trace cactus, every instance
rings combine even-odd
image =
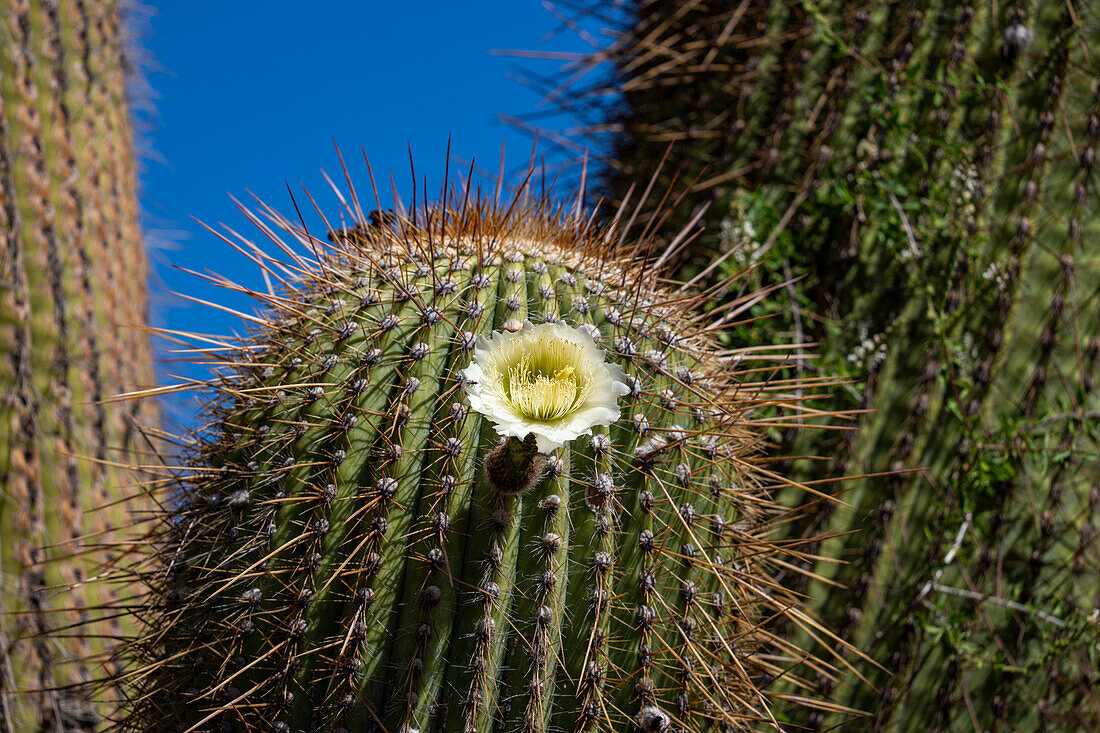
[[[769,493],[783,481],[762,465],[760,407],[788,405],[793,387],[767,379],[776,350],[717,350],[694,309],[703,294],[664,283],[620,230],[599,228],[577,208],[519,197],[505,206],[475,197],[365,218],[353,193],[345,215],[357,223],[322,240],[268,208],[247,215],[281,251],[282,263],[242,237],[237,243],[280,288],[253,294],[266,310],[247,319],[253,332],[230,352],[212,351],[225,370],[212,385],[208,414],[153,544],[141,635],[130,643],[120,677],[129,697],[118,726],[124,730],[368,731],[741,730],[771,719],[762,680],[793,672],[807,657],[770,633],[777,617],[813,629],[789,592],[766,581],[792,550],[772,541],[778,515]],[[539,323],[559,323],[594,337],[612,369],[626,372],[620,419],[541,454],[532,434],[501,441],[490,420],[467,405],[469,366],[480,345],[537,328]]]
[[[870,410],[857,432],[787,435],[793,454],[835,458],[832,468],[802,462],[791,469],[802,479],[858,474],[842,495],[856,510],[809,505],[805,532],[838,535],[818,547],[823,559],[807,565],[836,584],[810,583],[804,588],[832,628],[879,664],[856,663],[861,676],[823,684],[831,700],[873,713],[873,730],[1100,729],[1100,699],[1096,693],[1100,555],[1096,538],[1099,398],[1095,390],[1100,333],[1100,259],[1091,243],[1100,233],[1094,162],[1100,130],[1100,21],[1095,3],[976,3],[738,2],[677,3],[652,0],[630,4],[617,40],[591,57],[590,66],[610,61],[608,76],[586,87],[573,86],[565,108],[594,123],[586,140],[608,152],[603,193],[624,197],[632,181],[655,172],[694,182],[679,222],[698,213],[710,231],[686,249],[681,272],[719,278],[736,269],[753,269],[743,288],[774,286],[787,290],[794,304],[779,317],[730,329],[734,343],[763,344],[791,335],[821,344],[819,361],[799,363],[792,372],[848,375],[858,387],[833,408]],[[789,717],[821,731],[842,720],[818,711]],[[766,298],[752,314],[778,311]],[[580,79],[577,62],[565,73]]]
[[[130,451],[145,448],[135,427],[153,408],[153,403],[105,404],[106,398],[151,382],[151,351],[145,335],[133,327],[144,323],[146,262],[137,221],[135,168],[125,99],[126,69],[116,3],[6,0],[0,4],[0,234],[3,238],[0,350],[3,439],[0,444],[0,723],[2,731],[91,730],[104,711],[75,686],[101,674],[99,664],[124,625],[108,618],[128,594],[125,587],[107,581],[102,570],[111,564],[114,526],[132,521],[123,499],[133,492],[122,488],[133,481],[121,467],[140,459]]]

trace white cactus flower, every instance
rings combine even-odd
[[[490,338],[478,337],[471,365],[462,371],[467,399],[471,407],[494,422],[497,434],[524,439],[533,433],[540,453],[548,453],[581,435],[590,434],[593,426],[610,424],[621,417],[617,399],[629,392],[625,374],[618,365],[606,362],[604,352],[597,347],[590,332],[581,327],[574,328],[562,323],[543,323],[535,326],[526,321],[519,330],[504,333],[494,332]]]

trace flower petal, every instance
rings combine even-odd
[[[582,435],[590,434],[593,426],[610,424],[619,419],[621,413],[617,403],[618,397],[630,392],[625,374],[619,365],[605,362],[606,355],[596,344],[590,331],[583,327],[574,328],[559,322],[534,325],[527,321],[517,333],[493,332],[489,338],[480,336],[475,346],[472,363],[461,372],[468,401],[471,407],[491,420],[498,434],[522,439],[534,434],[539,452],[547,453]],[[521,413],[522,400],[518,403],[510,397],[506,379],[516,379],[515,374],[527,374],[525,358],[536,358],[559,364],[553,369],[566,369],[582,378],[583,399],[558,419],[542,420]],[[528,390],[539,383],[524,380],[523,387]],[[514,367],[523,362],[522,371],[514,371]]]

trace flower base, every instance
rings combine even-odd
[[[491,488],[506,496],[525,493],[537,485],[546,472],[547,460],[546,456],[538,451],[535,435],[530,434],[522,441],[515,437],[510,437],[503,441],[488,454],[485,460],[486,477]]]

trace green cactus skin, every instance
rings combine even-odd
[[[196,437],[175,510],[164,515],[141,637],[132,641],[122,679],[130,700],[118,725],[123,730],[354,731],[744,730],[771,718],[759,683],[805,655],[769,637],[768,623],[798,613],[796,598],[764,580],[788,551],[770,541],[776,509],[768,498],[778,479],[760,469],[758,407],[788,403],[791,385],[767,383],[768,359],[750,351],[718,352],[694,321],[700,294],[659,284],[637,247],[613,249],[618,233],[597,228],[575,211],[518,198],[506,207],[471,198],[455,209],[439,205],[371,227],[356,204],[345,214],[361,224],[321,242],[269,209],[251,217],[290,258],[283,265],[241,243],[284,289],[255,295],[267,309],[246,340],[215,387],[206,430]],[[488,487],[481,462],[499,439],[486,419],[466,407],[459,371],[469,365],[476,336],[518,327],[523,320],[586,324],[599,333],[599,346],[628,373],[632,392],[621,398],[622,419],[551,454],[547,477],[526,493],[503,495]]]
[[[1100,20],[1096,3],[976,2],[668,2],[631,2],[621,37],[591,58],[593,64],[611,61],[611,83],[576,90],[568,108],[597,123],[592,132],[612,160],[604,193],[622,197],[631,182],[654,173],[670,141],[677,142],[659,178],[696,179],[683,217],[706,200],[708,233],[689,248],[683,272],[696,273],[711,260],[729,254],[715,276],[756,263],[748,287],[774,285],[806,272],[813,277],[786,286],[796,306],[781,317],[731,330],[736,343],[763,344],[793,333],[820,344],[821,360],[797,368],[850,376],[859,387],[833,409],[867,408],[859,430],[843,436],[825,431],[795,438],[790,454],[835,457],[833,466],[795,465],[792,475],[805,480],[847,475],[876,476],[850,482],[842,497],[857,508],[809,507],[808,535],[837,533],[817,549],[823,560],[808,565],[840,587],[812,582],[804,590],[831,627],[881,665],[858,664],[869,685],[854,677],[822,683],[830,700],[873,713],[871,730],[1100,730],[1097,684],[1100,590],[1100,547],[1096,540],[1100,397],[1095,390],[1100,331],[1096,148],[1100,133]],[[791,720],[830,730],[840,716],[791,712]],[[608,121],[621,131],[607,142]],[[756,314],[778,310],[764,300]]]
[[[0,732],[91,730],[107,712],[73,686],[103,674],[98,668],[125,624],[112,618],[131,593],[107,577],[117,541],[111,528],[133,523],[133,479],[123,467],[144,461],[133,451],[146,449],[135,427],[151,416],[154,403],[104,404],[106,398],[153,383],[151,347],[139,327],[146,321],[146,260],[137,218],[136,176],[126,99],[126,73],[117,3],[103,0],[5,0],[0,3],[0,399]]]

